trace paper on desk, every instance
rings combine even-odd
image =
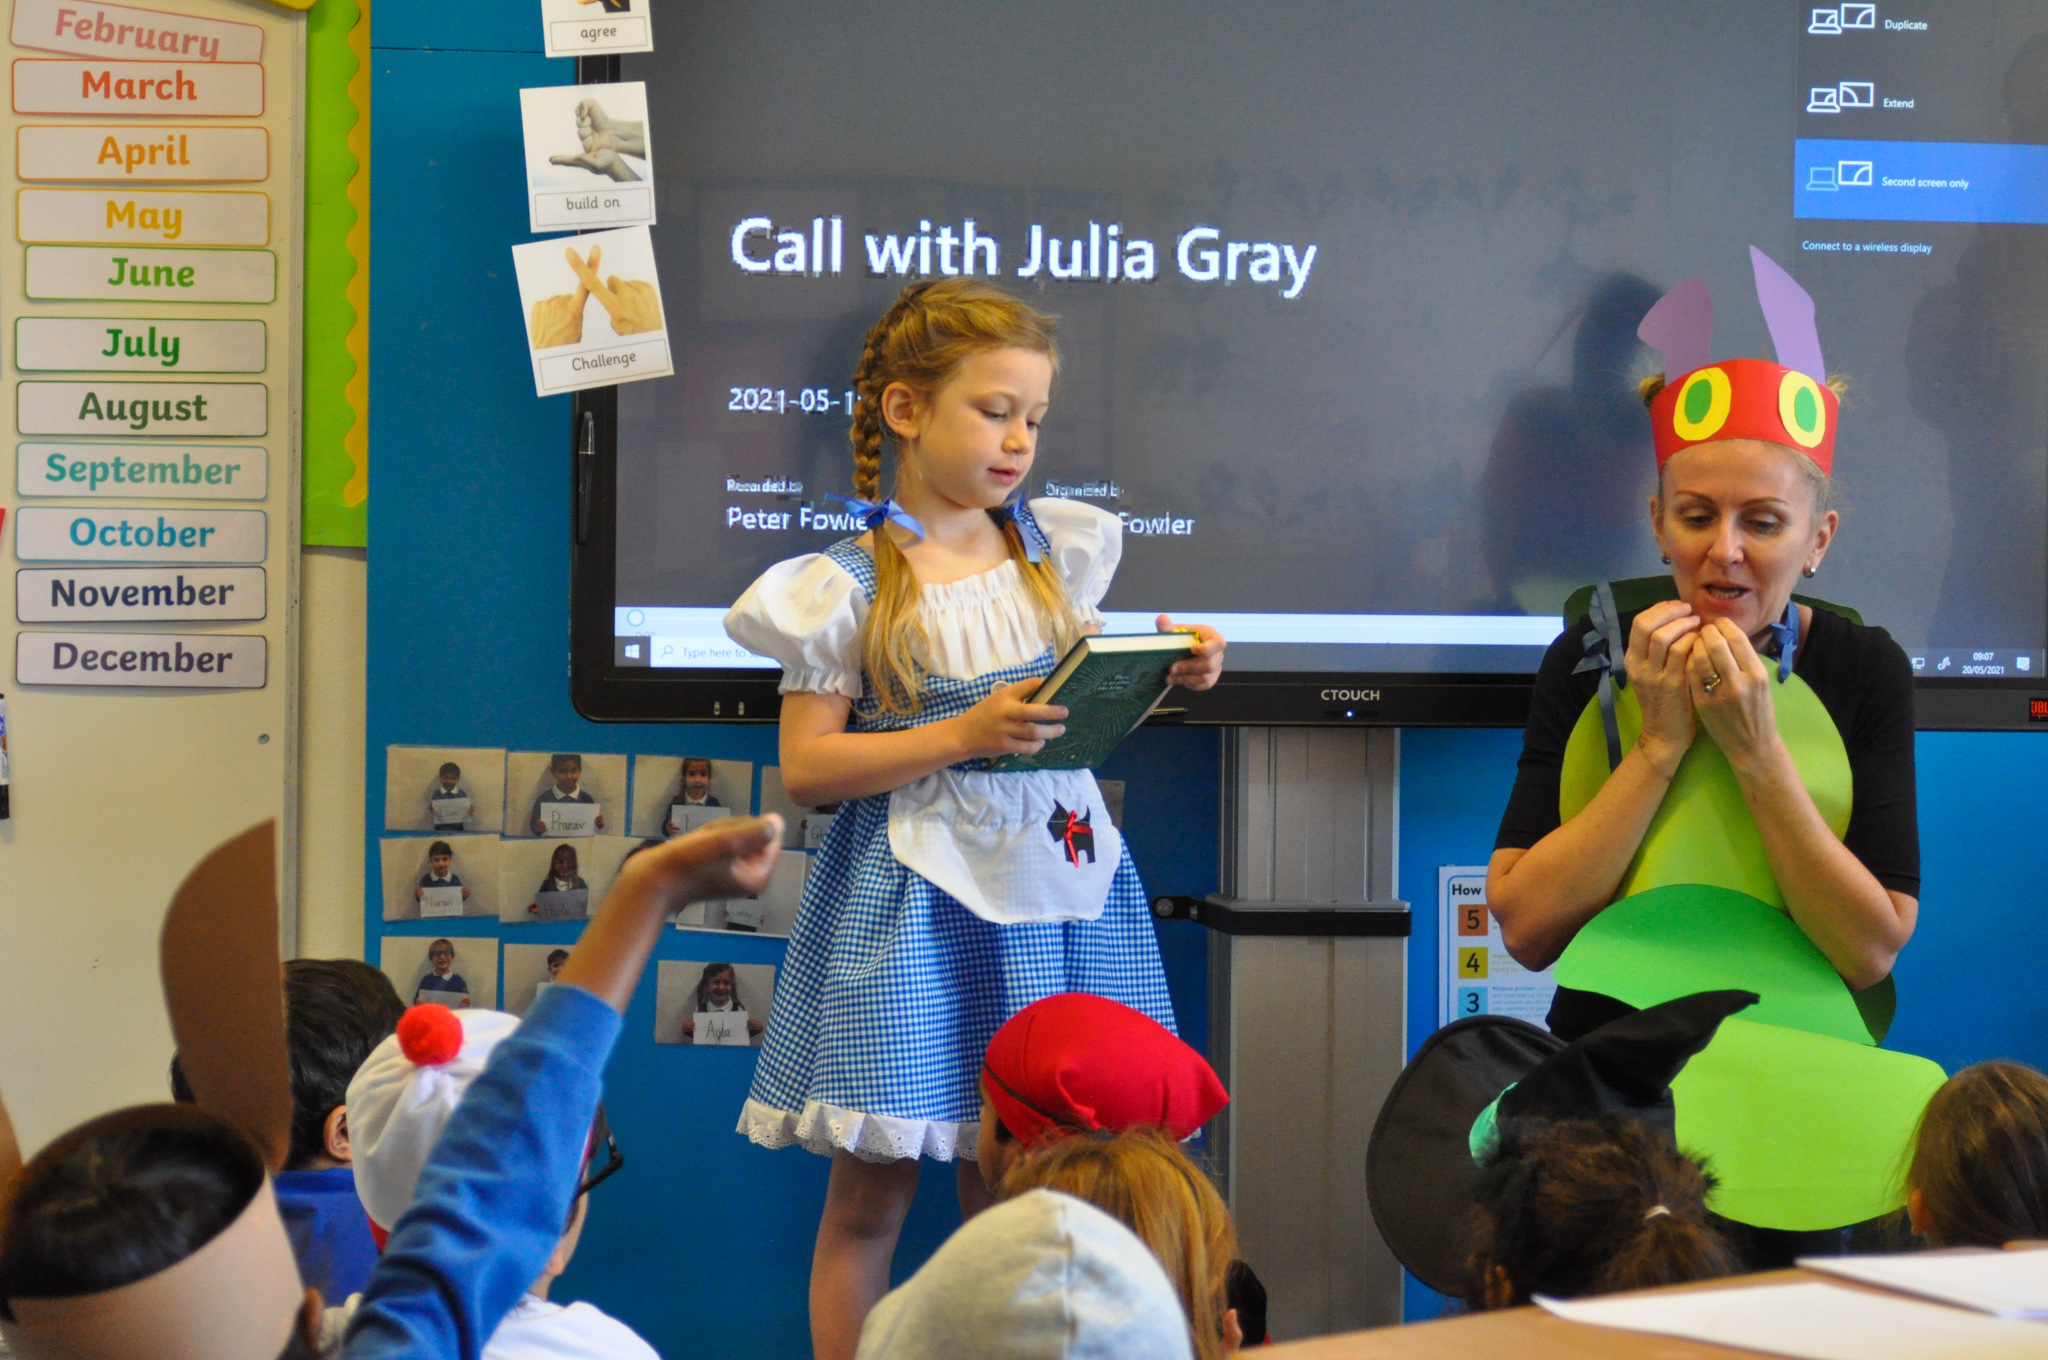
[[[2001,1252],[1992,1251],[1814,1258],[1801,1258],[1801,1267],[1948,1303],[2007,1318],[2048,1318],[2048,1249]]]
[[[1819,1283],[1701,1290],[1573,1301],[1537,1297],[1536,1302],[1554,1315],[1576,1322],[1681,1338],[1807,1360],[2048,1360],[2048,1325],[1992,1318],[1951,1308]]]

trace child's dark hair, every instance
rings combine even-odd
[[[1636,1121],[1610,1114],[1584,1120],[1504,1120],[1496,1157],[1479,1173],[1475,1186],[1474,1248],[1467,1301],[1475,1309],[1528,1303],[1535,1293],[1567,1298],[1733,1275],[1740,1267],[1734,1252],[1708,1222],[1705,1201],[1715,1182],[1709,1173],[1661,1134]]]
[[[702,765],[707,776],[713,773],[713,763],[711,759],[706,757],[685,757],[682,762],[681,770],[684,775],[688,774],[692,765]]]
[[[582,756],[577,753],[554,753],[550,759],[549,768],[550,772],[560,769],[566,764],[572,763],[580,770],[582,766]]]
[[[555,948],[545,958],[545,965],[551,966],[566,962],[571,955],[566,948]]]
[[[428,852],[429,859],[438,856],[447,856],[452,858],[452,848],[447,840],[436,840],[429,845]]]
[[[393,1033],[405,1007],[389,979],[381,971],[355,959],[301,960],[284,964],[284,988],[293,1109],[287,1169],[304,1169],[325,1152],[325,1123],[333,1110],[345,1104],[348,1084],[376,1046]]]
[[[693,1003],[696,1010],[701,1011],[708,1009],[708,988],[712,979],[721,974],[731,975],[733,982],[733,1001],[736,1006],[739,1001],[736,970],[731,963],[719,962],[710,962],[705,965],[695,990]]]
[[[1990,1060],[1958,1071],[1935,1093],[1922,1114],[1906,1184],[1921,1196],[1921,1221],[1925,1236],[1938,1247],[1997,1247],[2018,1239],[2048,1237],[2048,1076],[2020,1063]]]
[[[15,1184],[0,1253],[0,1300],[67,1297],[100,1292],[145,1279],[187,1258],[232,1224],[259,1190],[266,1174],[260,1153],[245,1135],[196,1106],[152,1105],[118,1111],[89,1122],[58,1138],[28,1163]]]
[[[439,777],[452,777],[459,779],[461,775],[460,766],[452,761],[442,763],[439,772]]]

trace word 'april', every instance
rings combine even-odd
[[[1125,235],[1123,224],[1090,222],[1081,233],[1065,238],[1040,223],[1030,223],[1024,257],[1009,272],[1022,279],[1147,282],[1160,276],[1159,247],[1150,239]],[[1318,252],[1317,245],[1229,239],[1219,228],[1197,224],[1176,237],[1171,259],[1180,276],[1195,283],[1274,284],[1284,299],[1298,299],[1307,283]],[[1004,250],[999,238],[980,230],[976,219],[967,218],[958,226],[921,219],[915,232],[864,235],[862,240],[868,277],[977,275],[994,278],[1005,275]],[[820,277],[845,272],[844,219],[819,217],[804,227],[781,227],[764,216],[744,218],[733,227],[730,240],[732,262],[746,273]]]

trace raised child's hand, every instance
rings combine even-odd
[[[1043,682],[1031,679],[998,688],[967,712],[952,720],[960,726],[961,737],[969,758],[989,758],[1006,754],[1035,754],[1047,741],[1063,734],[1068,709],[1060,705],[1030,704],[1028,698]]]
[[[1191,656],[1175,664],[1168,672],[1169,682],[1194,691],[1202,691],[1213,687],[1222,673],[1224,651],[1228,642],[1210,625],[1195,625],[1195,649]],[[1172,631],[1175,626],[1169,615],[1160,614],[1155,623],[1159,632]]]
[[[635,854],[627,861],[612,892],[630,889],[649,894],[663,916],[691,902],[757,895],[766,888],[782,843],[782,821],[777,815],[758,818],[722,818],[688,834]]]

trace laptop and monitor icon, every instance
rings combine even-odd
[[[1810,114],[1833,114],[1846,110],[1875,108],[1876,102],[1874,81],[1844,81],[1834,86],[1811,87],[1806,112]]]
[[[1873,3],[1846,3],[1832,8],[1816,8],[1811,10],[1807,34],[1819,36],[1838,35],[1848,31],[1875,30],[1877,26],[1877,6]]]
[[[1809,191],[1834,191],[1845,188],[1874,186],[1874,162],[1858,160],[1841,160],[1832,165],[1817,165],[1809,167],[1809,177],[1804,187]]]

